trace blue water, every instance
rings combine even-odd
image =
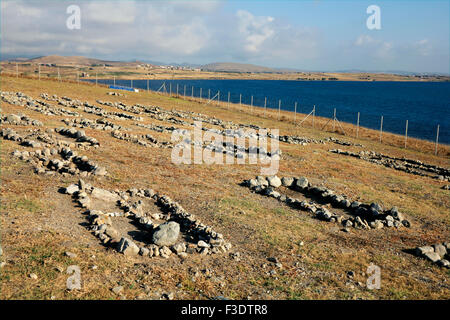
[[[165,81],[168,92],[172,83],[172,93],[176,93],[176,88],[178,83],[178,93],[182,95],[186,85],[186,95],[190,96],[194,87],[194,96],[198,97],[202,87],[202,98],[208,98],[208,89],[212,98],[220,90],[220,101],[227,101],[230,91],[230,102],[239,103],[239,95],[242,94],[242,104],[250,104],[253,94],[253,105],[263,107],[265,97],[267,97],[267,107],[277,109],[281,99],[281,110],[294,111],[294,103],[298,103],[297,112],[308,113],[316,106],[316,115],[331,118],[335,107],[338,120],[355,124],[357,120],[357,113],[360,112],[360,126],[375,129],[380,129],[381,116],[383,116],[383,131],[401,134],[405,133],[406,120],[408,120],[408,136],[434,141],[436,137],[437,126],[439,125],[439,143],[450,144],[450,82],[378,82],[312,81],[258,80],[149,80],[149,89],[157,91]],[[147,80],[133,80],[133,87],[147,89]],[[116,85],[131,86],[131,80],[116,80]],[[113,80],[99,80],[99,83],[112,84]]]

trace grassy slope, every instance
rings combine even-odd
[[[285,156],[281,162],[279,176],[306,176],[313,181],[365,202],[377,201],[387,208],[396,204],[412,223],[412,229],[371,231],[354,230],[344,234],[336,225],[315,220],[305,213],[280,204],[275,200],[253,194],[238,185],[241,181],[259,174],[259,165],[205,166],[175,166],[170,161],[170,150],[147,148],[113,139],[105,132],[85,129],[87,135],[97,138],[103,144],[100,149],[81,152],[107,167],[111,177],[90,182],[106,188],[151,187],[169,196],[223,234],[234,245],[232,252],[241,252],[241,261],[232,260],[227,256],[194,257],[182,263],[175,256],[168,259],[125,258],[114,251],[104,249],[82,225],[84,218],[68,197],[57,193],[58,188],[74,182],[77,178],[35,176],[27,163],[13,159],[8,154],[19,147],[13,142],[1,140],[1,240],[4,253],[2,259],[8,263],[0,272],[0,299],[49,299],[52,295],[58,299],[117,299],[110,289],[119,284],[124,286],[124,298],[158,298],[162,292],[174,292],[177,299],[202,299],[222,295],[230,298],[305,299],[357,299],[448,298],[450,293],[449,272],[402,251],[420,245],[449,240],[450,198],[439,182],[425,177],[413,176],[366,162],[329,153],[327,149],[338,147],[333,144],[300,146],[280,144]],[[318,138],[331,135],[314,129],[299,129],[288,123],[219,108],[148,93],[127,93],[127,98],[106,96],[108,88],[3,77],[1,87],[2,91],[21,91],[36,98],[43,92],[74,98],[95,103],[96,99],[136,103],[196,111],[223,119],[281,129],[280,134],[298,134]],[[403,155],[448,167],[449,159],[392,147],[365,140],[360,142],[370,149],[393,155]],[[65,291],[67,274],[56,271],[56,266],[65,268],[72,264],[80,265],[84,289],[73,292]],[[22,112],[50,127],[62,126],[61,117],[46,117],[30,110],[2,103],[2,113]],[[381,290],[370,291],[358,285],[366,282],[365,272],[370,262],[380,265],[382,274]],[[148,133],[168,141],[169,136],[133,126],[130,121],[113,121],[133,129],[135,133]],[[266,273],[275,267],[266,261],[267,256],[277,256],[284,266],[275,277]],[[195,272],[207,268],[213,271],[211,278],[200,272],[198,277],[194,277]],[[63,255],[67,249],[78,254],[74,260]],[[349,283],[345,273],[350,270],[355,272],[355,279]],[[38,280],[28,278],[29,273],[37,273]],[[146,118],[145,123],[162,123]],[[94,119],[92,115],[82,115]]]

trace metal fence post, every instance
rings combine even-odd
[[[296,118],[297,106],[297,102],[295,102],[294,111],[294,124],[296,122]]]
[[[360,112],[358,112],[357,117],[357,123],[356,134],[356,138],[360,137],[359,136],[359,128],[360,116]]]
[[[336,118],[336,108],[334,108],[333,119],[333,132],[335,132],[335,128]]]
[[[228,92],[228,98],[227,107],[229,110],[230,102],[230,92]]]
[[[264,108],[264,117],[266,117],[266,111],[267,101],[267,97],[265,97]]]
[[[316,108],[314,104],[313,109],[312,125],[313,129],[315,128],[315,110]]]
[[[281,103],[281,99],[279,100],[278,111],[278,120],[280,120],[280,115]]]
[[[380,127],[380,136],[379,141],[380,143],[382,142],[382,138],[383,122],[383,116],[381,116]]]
[[[408,128],[408,120],[406,120],[405,135],[405,139],[404,146],[406,150],[407,144]]]
[[[438,145],[439,131],[439,127],[440,127],[438,123],[437,128],[436,140],[435,147],[435,155],[439,154],[438,153]]]

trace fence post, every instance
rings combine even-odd
[[[336,108],[334,108],[333,119],[333,132],[335,132],[335,128],[336,118]]]
[[[408,120],[406,120],[405,135],[405,140],[404,144],[405,150],[407,146],[407,142],[408,128]]]
[[[179,85],[177,82],[176,89],[176,97],[178,98],[179,89]]]
[[[194,86],[192,86],[191,97],[192,99],[194,95]]]
[[[230,92],[228,92],[228,96],[227,109],[229,109],[230,103]]]
[[[220,89],[217,94],[217,104],[219,107],[220,103]]]
[[[266,109],[267,101],[267,97],[265,97],[264,108],[264,117],[266,117]]]
[[[381,144],[382,140],[382,136],[383,122],[383,116],[381,116],[380,129],[380,136],[379,141]]]
[[[295,102],[294,111],[294,124],[296,122],[296,118],[297,106],[297,102]]]
[[[172,83],[169,83],[169,97],[173,96],[172,95]]]
[[[38,77],[39,81],[41,77],[40,70],[40,64],[38,64]]]
[[[313,109],[312,125],[313,129],[315,128],[315,110],[316,108],[314,104]]]
[[[356,138],[360,137],[359,136],[359,128],[360,116],[360,112],[358,112],[357,117],[357,123],[356,134]]]
[[[133,88],[133,79],[131,79],[131,88]]]
[[[242,104],[242,94],[240,94],[239,103],[239,107],[241,110]]]
[[[250,110],[252,114],[253,111],[253,94],[251,97],[251,101]]]
[[[278,111],[278,120],[280,120],[280,115],[281,103],[281,99],[279,100]]]
[[[437,128],[436,140],[435,149],[435,155],[439,154],[438,153],[438,145],[439,131],[439,127],[440,127],[438,123]]]
[[[16,77],[17,79],[19,74],[18,67],[18,63],[16,63]]]
[[[185,98],[186,94],[186,85],[184,85],[184,94],[183,94]]]
[[[98,75],[96,71],[96,87],[98,83]],[[58,70],[58,79],[59,77],[59,68]]]
[[[202,88],[200,88],[200,91],[199,96],[201,102],[202,99]]]
[[[147,79],[147,93],[149,90],[149,79]]]
[[[210,94],[210,89],[208,89],[208,100],[210,100],[211,99]]]

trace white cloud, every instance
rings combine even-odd
[[[85,14],[90,21],[95,22],[107,24],[130,24],[134,22],[136,17],[136,5],[134,1],[118,1],[108,2],[101,1],[97,2],[91,2],[86,5],[82,6],[81,15]]]
[[[256,17],[249,12],[244,10],[238,10],[236,14],[238,21],[239,31],[245,38],[245,43],[244,47],[246,51],[253,53],[258,52],[265,41],[271,38],[275,33],[272,22],[274,21],[274,18],[269,16],[260,16]]]

